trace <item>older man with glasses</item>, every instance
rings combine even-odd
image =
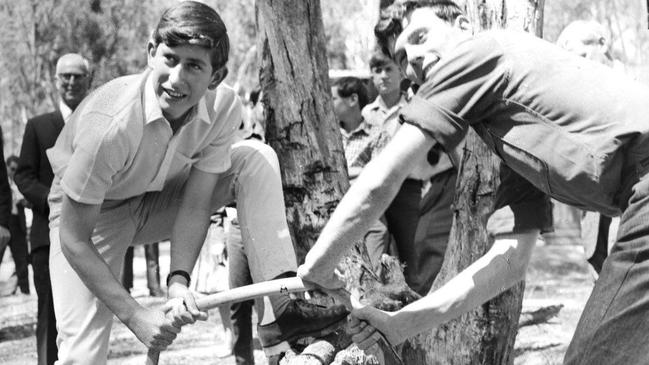
[[[38,298],[37,343],[38,365],[53,364],[57,358],[56,338],[57,334],[51,291],[49,268],[49,210],[47,199],[53,178],[52,168],[45,153],[55,142],[67,119],[88,93],[93,78],[89,61],[81,55],[70,53],[60,57],[56,65],[55,84],[60,98],[57,110],[31,118],[26,125],[15,181],[20,191],[32,206],[33,220],[30,232],[30,251],[31,261],[34,272],[34,282]]]

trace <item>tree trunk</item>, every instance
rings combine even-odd
[[[266,135],[268,142],[277,152],[281,166],[288,221],[299,262],[301,262],[349,185],[340,133],[335,121],[331,100],[321,12],[319,0],[258,0],[255,5],[258,30],[257,49],[261,64],[260,80],[266,110],[267,128]]]
[[[407,342],[404,347],[403,355],[406,364],[512,364],[514,359],[513,349],[521,310],[524,282],[522,282],[472,311],[428,333],[423,334]],[[441,286],[487,252],[493,243],[487,234],[485,226],[486,218],[493,211],[495,194],[499,181],[498,160],[472,130],[468,136],[458,180],[455,201],[454,222],[443,266],[433,286],[432,291]],[[468,16],[478,31],[494,28],[520,29],[541,35],[543,0],[467,0],[465,4]]]
[[[267,131],[266,138],[277,153],[280,161],[289,226],[300,262],[313,244],[327,220],[349,186],[340,132],[334,117],[330,93],[323,27],[319,0],[257,0],[255,5],[258,30],[257,50],[261,64],[260,80],[266,112]],[[406,285],[399,265],[387,259],[383,266],[392,267],[385,275],[379,276],[369,271],[372,266],[361,243],[343,263],[349,289],[360,292],[362,299],[374,300],[373,305],[389,305],[392,310],[400,308],[403,302],[412,301],[416,295]],[[352,341],[342,333],[333,340],[324,338],[304,351],[314,351],[309,355],[298,355],[291,359],[285,358],[286,364],[299,364],[312,363],[315,353],[318,363],[328,364],[335,354]],[[377,358],[360,354],[352,349],[349,353],[341,350],[339,363],[348,363],[352,357],[355,364],[376,364]],[[386,348],[380,355],[389,365],[397,362],[393,352]],[[275,356],[269,362],[279,361]]]

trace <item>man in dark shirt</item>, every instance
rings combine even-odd
[[[639,364],[649,362],[646,318],[649,308],[646,288],[649,274],[649,121],[646,116],[649,89],[599,64],[569,53],[550,43],[521,32],[491,31],[472,36],[467,18],[459,15],[451,19],[441,19],[433,9],[442,2],[411,1],[415,6],[407,13],[404,30],[396,42],[396,59],[411,79],[423,85],[400,117],[405,123],[377,160],[369,164],[341,202],[299,271],[300,277],[326,288],[340,286],[333,274],[335,264],[356,236],[376,217],[396,191],[398,185],[435,145],[450,152],[462,141],[469,127],[473,128],[505,164],[540,190],[565,203],[611,215],[623,214],[617,241],[587,304],[565,359],[566,364]],[[366,307],[353,312],[354,339],[364,348],[376,342],[375,328],[382,332],[394,343],[441,324],[479,305],[522,278],[534,244],[531,230],[496,242],[489,252],[439,289],[393,314]],[[502,184],[513,196],[530,190],[515,191],[506,180]],[[371,326],[363,326],[358,320],[368,321]]]
[[[14,180],[19,158],[13,154],[6,159],[7,172],[11,193],[12,202],[11,205],[11,213],[9,223],[9,229],[11,237],[8,245],[10,248],[15,267],[16,286],[11,290],[14,294],[19,288],[22,294],[30,294],[29,284],[28,258],[28,248],[26,236],[26,221],[24,212],[25,202],[22,196],[18,190]],[[4,256],[6,246],[0,246],[0,262]]]
[[[6,247],[10,240],[9,221],[10,221],[12,200],[11,195],[11,191],[8,179],[4,156],[2,132],[0,127],[0,247]]]

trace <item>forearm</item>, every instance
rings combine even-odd
[[[191,273],[204,241],[209,224],[212,211],[211,200],[216,183],[218,179],[218,175],[203,172],[193,168],[188,179],[172,232],[170,254],[170,271],[181,270]],[[172,282],[182,280],[181,284],[188,285],[181,276],[173,276]]]
[[[89,290],[117,316],[122,322],[127,323],[132,317],[134,313],[140,306],[129,294],[114,275],[104,260],[100,255],[92,243],[77,240],[62,230],[61,233],[61,245],[62,251],[69,263]]]
[[[210,211],[205,208],[190,207],[183,204],[179,210],[172,233],[170,251],[170,272],[177,270],[182,270],[191,273],[205,239],[207,230],[210,223]]]
[[[305,272],[303,278],[315,274],[325,276],[332,272],[340,260],[354,243],[365,234],[372,224],[381,216],[392,201],[406,177],[417,164],[421,161],[435,141],[415,126],[405,125],[379,155],[366,166],[360,175],[345,195],[322,232],[316,243],[309,252],[302,267]]]
[[[113,274],[110,268],[91,241],[92,233],[99,218],[100,206],[78,203],[65,196],[63,200],[60,227],[60,236],[62,252],[71,266],[89,290],[113,312],[122,322],[127,323],[140,306],[122,286],[120,282]],[[112,245],[125,244],[122,242],[110,242],[106,244]]]
[[[524,278],[527,266],[538,234],[538,229],[525,233],[513,235],[497,240],[489,251],[483,256],[441,287],[423,298],[405,307],[394,314],[392,320],[400,324],[403,337],[410,337],[423,331],[436,327],[473,309],[504,291]]]
[[[321,233],[316,243],[310,250],[305,259],[305,264],[310,267],[311,271],[324,272],[331,272],[353,244],[364,235],[374,222],[383,214],[398,191],[400,183],[406,176],[377,177],[382,173],[380,164],[375,161],[367,165],[356,181],[352,185],[339,204]],[[376,182],[381,180],[386,182],[380,185]],[[387,182],[390,178],[394,183]]]
[[[42,163],[45,163],[41,159],[41,149],[43,148],[38,141],[33,125],[34,121],[28,121],[23,138],[18,166],[14,179],[20,191],[32,205],[32,209],[43,215],[47,215],[49,210],[47,200],[50,189],[49,184],[44,184],[39,178],[39,173]]]

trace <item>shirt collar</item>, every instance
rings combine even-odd
[[[72,114],[73,110],[66,104],[61,100],[59,102],[59,110],[61,114],[64,121],[65,122],[67,122],[68,119],[71,114]]]
[[[388,108],[383,99],[381,95],[377,95],[377,96],[371,107],[374,111],[375,110],[391,111],[392,109],[399,108],[404,105],[408,102],[406,95],[407,94],[401,93],[400,99],[397,104],[395,104],[392,108]]]
[[[158,120],[166,120],[163,115],[154,91],[152,80],[148,75],[144,86],[143,97],[143,103],[145,119],[145,125]],[[188,115],[184,124],[188,124],[194,120],[200,120],[207,124],[211,124],[211,120],[206,103],[205,97],[202,97],[196,106],[194,106]]]
[[[363,118],[360,123],[355,129],[350,132],[348,132],[342,127],[342,123],[339,123],[340,127],[341,133],[346,136],[350,136],[363,132],[368,135],[370,134],[372,127],[373,126],[366,122],[364,118]]]

